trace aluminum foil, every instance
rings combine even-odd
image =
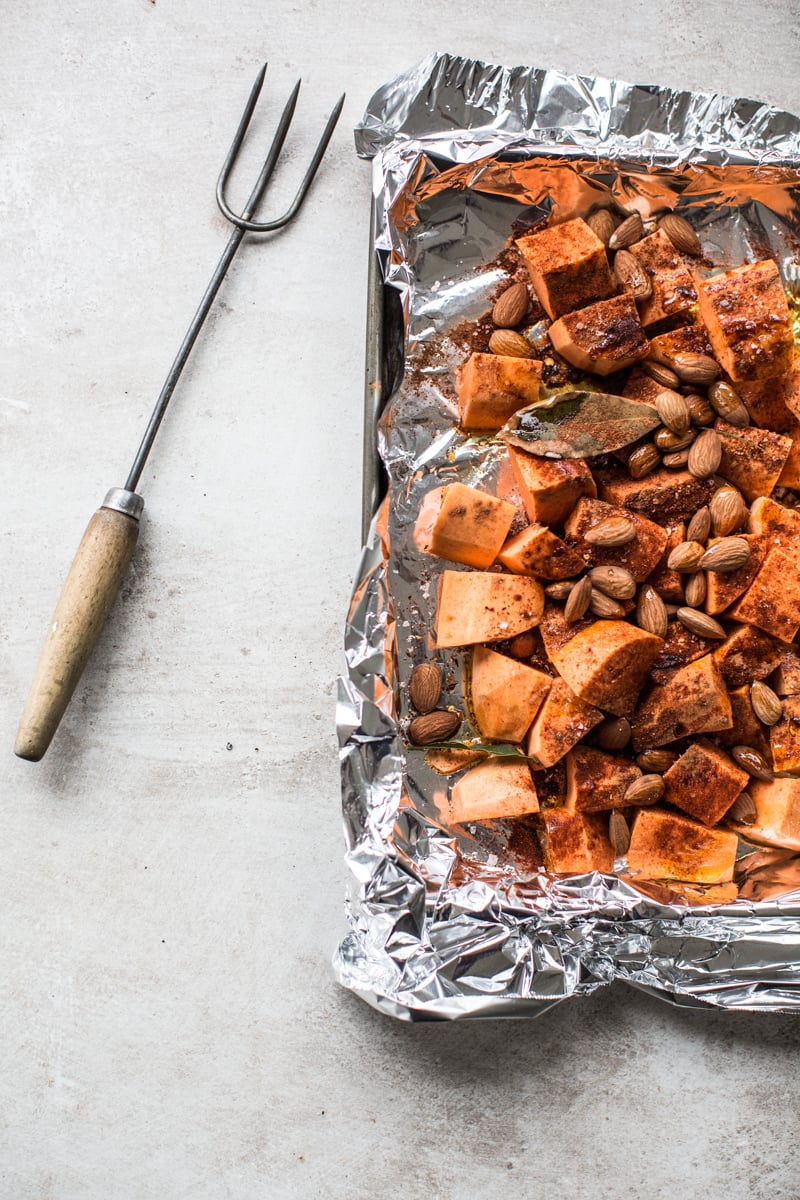
[[[376,92],[355,135],[359,153],[374,160],[375,245],[387,283],[401,299],[404,322],[404,375],[381,420],[377,443],[390,480],[388,497],[373,522],[348,615],[338,713],[347,862],[352,876],[348,909],[351,930],[334,957],[338,979],[380,1010],[408,1020],[538,1015],[557,1002],[619,979],[680,1005],[771,1011],[800,1010],[800,856],[741,843],[739,900],[729,905],[688,907],[670,890],[613,876],[552,877],[543,870],[535,840],[522,822],[487,822],[467,827],[447,827],[437,805],[449,784],[402,740],[408,672],[430,645],[437,577],[444,564],[418,552],[412,530],[425,492],[452,479],[491,487],[499,469],[499,450],[493,439],[467,438],[454,428],[453,368],[468,355],[476,326],[510,263],[504,258],[509,234],[540,221],[552,210],[563,220],[609,194],[646,215],[681,198],[712,260],[721,265],[769,255],[777,260],[788,283],[797,280],[800,260],[800,119],[755,101],[677,91],[523,67],[509,69],[436,53]],[[448,678],[447,702],[464,706],[461,652],[439,654]]]

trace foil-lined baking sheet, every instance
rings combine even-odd
[[[791,286],[800,264],[800,119],[755,101],[689,93],[522,67],[508,69],[437,53],[376,92],[356,133],[358,153],[374,159],[374,258],[403,311],[404,373],[382,416],[376,439],[389,477],[389,496],[374,519],[348,614],[338,710],[351,929],[334,958],[338,979],[383,1011],[408,1020],[537,1015],[559,1001],[618,979],[682,1005],[773,1011],[800,1010],[800,856],[743,843],[737,870],[741,897],[730,905],[686,907],[670,889],[603,875],[553,877],[544,872],[535,837],[519,820],[450,828],[441,819],[448,780],[430,769],[422,752],[406,749],[400,728],[407,715],[406,682],[413,663],[429,655],[438,575],[445,564],[419,552],[412,531],[426,492],[454,479],[492,490],[502,457],[496,440],[467,437],[456,429],[452,370],[486,340],[480,322],[512,264],[507,239],[553,215],[561,221],[610,198],[647,216],[663,208],[687,209],[712,267],[773,256]],[[438,653],[448,681],[447,703],[465,709],[462,651]]]

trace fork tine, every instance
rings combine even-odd
[[[295,197],[289,208],[275,227],[279,228],[291,221],[301,206],[324,156],[345,102],[346,93],[342,93],[329,117],[308,168]]]

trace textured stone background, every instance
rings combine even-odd
[[[406,1027],[379,1016],[333,984],[328,958],[345,925],[333,709],[342,623],[359,548],[360,438],[369,168],[353,155],[351,130],[374,88],[433,49],[743,94],[797,108],[800,24],[793,0],[585,4],[585,0],[485,5],[407,0],[403,5],[239,0],[133,0],[112,4],[31,0],[5,9],[0,57],[0,430],[2,493],[0,664],[2,969],[0,973],[0,1196],[14,1200],[180,1200],[402,1197],[418,1200],[535,1195],[583,1200],[725,1194],[727,1200],[798,1200],[798,1023],[787,1017],[685,1013],[620,988],[562,1006],[535,1023]],[[267,57],[272,69],[237,193],[242,197],[281,98],[300,73],[305,86],[273,204],[287,196],[333,99],[347,88],[346,112],[301,221],[271,244],[245,246],[180,387],[142,485],[147,504],[140,548],[121,600],[48,757],[37,767],[14,760],[9,749],[45,627],[82,528],[109,486],[122,483],[151,405],[227,234],[213,201],[215,177],[258,64]]]

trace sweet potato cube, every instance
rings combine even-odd
[[[535,785],[527,763],[503,758],[490,758],[466,772],[453,786],[447,808],[441,815],[451,823],[463,824],[472,821],[480,821],[515,817],[538,812],[539,804]]]
[[[783,700],[783,711],[780,720],[770,728],[770,742],[774,768],[776,772],[800,773],[800,696],[786,696]]]
[[[741,490],[748,500],[752,501],[761,496],[769,495],[776,485],[792,447],[791,437],[768,430],[755,428],[751,426],[743,429],[732,426],[719,419],[714,423],[722,444],[722,456],[719,472],[724,478]]]
[[[541,843],[546,867],[551,872],[571,874],[581,874],[592,871],[611,873],[614,867],[614,853],[608,837],[607,818],[601,814],[572,812],[565,809],[552,808],[542,812],[540,818]]]
[[[790,433],[800,416],[800,359],[795,357],[791,368],[786,374],[772,378],[748,382],[738,382],[736,388],[747,409],[754,424],[777,432]]]
[[[670,680],[677,670],[699,659],[712,652],[718,644],[714,640],[702,637],[686,628],[679,621],[671,620],[668,624],[667,633],[658,656],[653,664],[650,673],[653,682],[662,684]]]
[[[662,559],[668,540],[668,534],[662,527],[640,515],[622,510],[617,506],[583,496],[565,522],[565,539],[588,565],[609,564],[625,567],[639,583],[646,579]],[[624,517],[632,522],[636,530],[636,538],[621,546],[613,547],[594,545],[585,540],[586,532],[608,518]]]
[[[665,799],[705,825],[716,825],[749,781],[749,776],[730,757],[708,740],[703,738],[692,744],[664,775]]]
[[[658,361],[669,365],[674,362],[676,354],[691,353],[698,353],[711,356],[713,352],[706,330],[701,324],[684,325],[677,329],[666,332],[650,338],[650,356]]]
[[[552,319],[614,294],[616,289],[609,267],[604,244],[582,219],[574,219],[524,236],[516,242],[528,269],[533,286],[540,303]]]
[[[730,827],[747,840],[757,843],[800,851],[800,778],[777,778],[769,781],[752,780],[747,789],[755,804],[757,816],[754,823],[747,825],[729,822]]]
[[[544,607],[544,595],[541,585],[534,579],[490,572],[462,572],[446,570],[441,577],[436,625],[437,647],[447,647],[502,640],[532,628],[539,623]]]
[[[500,551],[516,513],[515,506],[484,491],[468,487],[460,483],[452,483],[441,490],[439,510],[432,527],[428,544],[428,552],[441,558],[480,568],[491,566]]]
[[[569,363],[582,370],[605,376],[629,367],[649,353],[649,343],[640,322],[635,302],[628,294],[607,299],[563,316],[549,327],[548,334],[554,349]]]
[[[655,399],[665,390],[664,385],[658,383],[638,366],[634,366],[627,379],[621,394],[624,398],[637,401],[655,407]]]
[[[733,381],[765,379],[785,373],[792,367],[793,355],[792,326],[787,302],[777,265],[771,260],[763,260],[715,276],[700,283],[698,289],[700,315],[707,329],[717,360]]]
[[[481,734],[486,738],[516,743],[522,741],[553,682],[551,677],[528,665],[484,647],[476,646],[472,656],[471,690],[472,705]]]
[[[697,294],[690,274],[684,259],[667,236],[659,229],[630,247],[630,251],[640,263],[652,284],[652,293],[650,297],[639,302],[642,324],[646,326],[688,310],[697,299]]]
[[[661,559],[649,576],[648,582],[661,596],[665,601],[682,605],[684,600],[684,588],[685,578],[679,573],[668,568],[667,563],[670,555],[677,546],[685,540],[686,525],[683,521],[666,527],[667,541]]]
[[[598,493],[602,500],[642,515],[661,525],[669,526],[681,521],[689,521],[699,507],[708,503],[715,489],[713,479],[697,479],[688,472],[659,469],[638,480],[630,478],[626,472],[614,468],[597,471]]]
[[[544,768],[552,767],[556,763],[593,728],[604,719],[604,713],[579,698],[562,679],[556,678],[535,719],[528,734],[526,753]]]
[[[518,574],[534,576],[550,580],[562,580],[580,574],[584,567],[584,562],[580,555],[543,524],[534,523],[508,539],[498,555],[498,560],[509,570]]]
[[[730,728],[733,720],[730,701],[720,672],[710,654],[679,669],[665,684],[655,686],[639,705],[632,724],[632,741],[636,752],[661,746],[685,736]]]
[[[791,446],[777,482],[777,486],[795,490],[800,489],[800,423],[792,418],[791,424],[782,431],[791,439]]]
[[[768,546],[765,538],[754,534],[739,535],[750,545],[750,559],[741,567],[731,572],[707,572],[707,590],[704,610],[709,614],[714,615],[721,613],[748,588],[764,561]],[[708,543],[709,549],[720,540],[712,538]]]
[[[747,591],[729,608],[728,615],[736,621],[753,624],[782,641],[792,642],[800,627],[800,579],[797,574],[797,558],[779,549],[773,549],[767,556]]]
[[[759,722],[752,707],[749,686],[743,685],[732,689],[729,693],[732,716],[731,728],[716,732],[716,740],[725,747],[744,745],[755,749],[764,756],[767,762],[771,762],[771,756],[766,727]]]
[[[456,374],[456,389],[459,401],[461,426],[465,429],[495,431],[500,429],[516,411],[535,402],[539,398],[542,364],[539,360],[474,352]]]
[[[659,808],[640,809],[634,822],[627,858],[631,874],[651,879],[676,879],[691,883],[708,884],[732,882],[737,846],[736,834],[710,829],[694,821]]]
[[[713,649],[713,655],[728,688],[737,688],[753,680],[765,679],[780,663],[780,649],[772,638],[761,630],[751,625],[742,625],[734,628],[726,640]]]
[[[778,664],[771,685],[776,693],[780,696],[791,696],[800,695],[800,650],[796,645],[780,647]]]
[[[596,496],[596,487],[591,471],[583,459],[553,460],[527,453],[509,444],[508,453],[523,503],[530,521],[551,526],[560,525],[571,511],[581,496]]]
[[[566,770],[567,790],[565,807],[571,811],[588,812],[608,810],[625,806],[625,792],[632,782],[641,776],[641,771],[631,762],[586,745],[578,745],[566,755]]]
[[[759,497],[751,505],[748,527],[750,533],[764,536],[772,549],[780,549],[790,555],[794,555],[800,567],[800,512],[790,509],[767,497]]]

